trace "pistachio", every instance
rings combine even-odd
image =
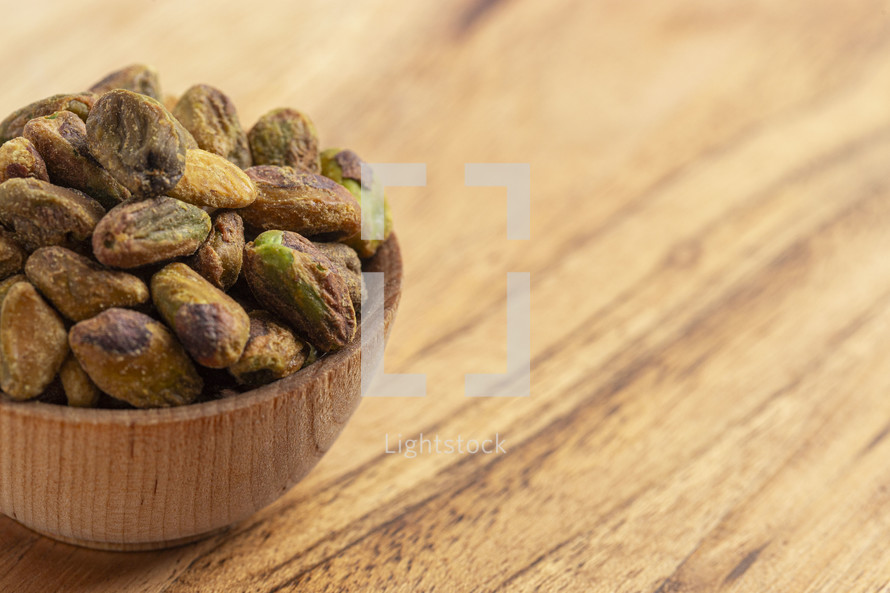
[[[160,100],[161,96],[159,79],[157,71],[152,67],[142,64],[134,64],[110,73],[92,86],[89,90],[100,95],[115,89],[124,89],[145,95]]]
[[[266,311],[258,310],[250,312],[250,335],[243,353],[238,361],[228,369],[240,384],[255,385],[266,384],[294,373],[301,368],[308,354],[309,346],[301,340],[288,328],[283,325],[271,314]]]
[[[39,179],[12,178],[0,184],[0,223],[12,230],[17,240],[28,252],[42,246],[59,245],[76,248],[89,240],[95,227],[106,211],[100,204],[77,190],[59,187]]]
[[[257,189],[251,178],[237,166],[219,155],[199,149],[192,149],[187,151],[184,173],[176,186],[168,191],[167,195],[198,206],[217,208],[242,208],[254,202],[257,196]]]
[[[62,320],[40,296],[29,282],[16,282],[9,289],[0,308],[0,388],[14,399],[32,399],[41,394],[54,378],[68,353],[67,334]]]
[[[27,254],[9,232],[0,230],[0,279],[3,279],[22,270]]]
[[[204,384],[189,357],[170,331],[161,323],[144,314],[127,309],[111,308],[94,317],[75,324],[69,332],[69,342],[74,355],[92,381],[105,393],[139,408],[165,407],[192,403],[201,392]]]
[[[96,407],[100,398],[101,392],[89,377],[75,357],[69,354],[59,371],[59,376],[69,407]]]
[[[257,198],[251,205],[239,211],[245,223],[258,230],[286,230],[322,240],[334,240],[351,236],[360,231],[361,226],[360,209],[358,202],[343,186],[323,176],[309,173],[301,173],[291,168],[265,165],[252,167],[245,172],[255,182],[257,189]]]
[[[181,96],[171,112],[194,137],[199,148],[226,158],[240,168],[245,169],[251,166],[251,156],[246,134],[242,127],[234,105],[227,95],[210,85],[200,84],[191,87]]]
[[[172,198],[162,196],[146,200],[126,202],[112,209],[97,225],[92,242],[94,255],[104,265],[121,268],[131,268],[192,254],[206,238],[211,228],[210,216],[200,208]]]
[[[261,305],[282,317],[306,337],[308,341],[323,351],[338,350],[351,340],[356,330],[356,318],[345,280],[338,274],[333,263],[306,239],[295,233],[284,231],[266,231],[245,246],[244,275],[253,293]]]
[[[171,263],[152,276],[151,283],[151,295],[156,308],[164,320],[173,330],[185,348],[199,364],[212,368],[224,368],[238,362],[249,336],[250,323],[247,313],[236,301],[211,284],[196,272],[183,263]]]
[[[362,274],[361,261],[354,249],[342,243],[313,243],[313,245],[333,263],[337,271],[346,282],[352,304],[358,315],[361,309],[362,289],[364,282]]]
[[[230,211],[224,211],[214,216],[211,232],[188,262],[190,266],[213,285],[225,291],[232,287],[238,279],[241,270],[243,258],[244,238],[243,222],[237,213]]]
[[[110,208],[130,197],[130,192],[115,180],[91,155],[88,148],[85,123],[79,118],[69,111],[61,111],[51,115],[33,119],[24,126],[24,137],[29,140],[45,160],[50,178],[54,184],[80,190],[96,200],[106,208]]]
[[[321,152],[321,174],[346,187],[356,199],[362,208],[364,226],[371,231],[372,236],[382,236],[384,239],[362,239],[361,231],[341,241],[356,250],[360,257],[365,258],[373,256],[381,244],[390,236],[392,229],[392,218],[388,202],[384,194],[383,187],[379,180],[366,165],[365,169],[370,173],[369,179],[362,179],[362,165],[365,164],[353,151],[334,148]],[[368,198],[363,204],[362,197],[363,189]]]
[[[186,152],[193,138],[161,103],[150,97],[127,90],[120,89],[107,92],[97,100],[86,122],[89,151],[113,176],[137,198],[153,197],[162,194],[176,185],[182,176],[185,168]]]
[[[146,302],[149,297],[148,289],[144,282],[135,276],[124,272],[105,269],[88,258],[61,247],[54,246],[38,249],[29,257],[25,266],[25,275],[64,317],[74,321],[81,321],[112,307],[130,307]]]
[[[34,178],[46,181],[50,181],[44,160],[29,140],[21,136],[12,139],[0,145],[0,183],[12,178]]]
[[[166,407],[226,397],[289,375],[356,339],[363,287],[362,259],[372,256],[391,233],[392,222],[382,185],[353,151],[332,148],[320,153],[316,126],[303,112],[287,108],[269,110],[246,134],[230,97],[211,85],[195,84],[180,96],[162,94],[157,72],[145,64],[134,64],[110,73],[83,93],[53,95],[17,110],[0,123],[0,387],[16,398],[77,407]],[[375,238],[361,239],[363,225]]]
[[[64,110],[72,112],[85,122],[98,96],[91,92],[72,94],[57,94],[30,104],[12,113],[0,123],[0,143],[22,135],[24,127],[29,120]]]
[[[312,173],[320,172],[317,134],[315,126],[306,115],[296,110],[287,108],[279,108],[268,112],[260,118],[247,135],[254,165],[271,165],[286,166]]]
[[[19,282],[26,281],[26,277],[22,274],[16,274],[0,281],[0,306],[8,293],[9,289],[15,284]]]

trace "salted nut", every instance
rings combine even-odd
[[[77,407],[146,408],[179,406],[237,394],[286,377],[356,340],[362,304],[362,266],[392,233],[392,221],[381,183],[357,154],[345,148],[321,150],[316,126],[304,112],[289,108],[273,108],[248,129],[243,128],[233,101],[218,88],[197,83],[179,97],[163,94],[157,70],[134,63],[109,74],[82,92],[59,94],[27,104],[0,121],[0,390],[0,396],[19,401],[38,400]],[[374,237],[361,238],[363,202]]]

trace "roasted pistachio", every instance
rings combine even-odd
[[[353,306],[357,314],[361,311],[362,288],[364,283],[362,275],[361,261],[354,249],[342,243],[313,243],[313,245],[333,263],[341,277],[345,280]]]
[[[244,274],[252,291],[261,304],[287,321],[314,345],[324,351],[339,349],[351,340],[356,330],[356,318],[345,280],[337,272],[334,264],[306,239],[298,234],[285,231],[267,231],[245,246]]]
[[[236,301],[211,284],[196,272],[183,263],[171,263],[152,276],[151,283],[151,295],[156,308],[164,320],[173,330],[189,354],[201,365],[213,368],[224,368],[238,362],[249,336],[250,322],[246,312]]]
[[[130,192],[114,179],[91,155],[87,146],[86,127],[83,121],[71,112],[61,111],[51,115],[33,119],[26,124],[24,130],[24,137],[30,141],[45,160],[50,178],[54,184],[80,190],[96,200],[106,208],[110,208],[130,197]]]
[[[34,178],[46,181],[50,181],[44,160],[35,147],[25,138],[20,136],[12,139],[0,145],[0,183],[12,178]]]
[[[247,134],[230,99],[218,89],[199,83],[178,97],[162,94],[155,69],[136,63],[109,74],[84,93],[52,96],[21,108],[0,123],[0,383],[13,397],[71,406],[120,408],[180,405],[234,394],[289,375],[355,339],[362,292],[361,258],[372,256],[391,231],[392,222],[381,184],[351,150],[330,149],[319,155],[316,127],[306,115],[294,109],[276,109],[264,114]],[[360,239],[363,223],[377,238]]]
[[[234,105],[227,95],[210,85],[200,84],[191,87],[181,96],[171,112],[194,137],[199,148],[224,157],[240,168],[245,169],[251,166],[251,156],[246,134],[242,127]]]
[[[0,230],[0,279],[3,279],[22,270],[27,254],[9,232]]]
[[[16,274],[0,281],[0,305],[1,305],[7,294],[10,288],[15,284],[19,282],[26,281],[26,278],[24,274]]]
[[[360,257],[367,258],[373,256],[381,244],[390,236],[392,229],[392,219],[389,205],[384,194],[384,187],[366,164],[365,169],[368,173],[368,180],[362,177],[362,165],[365,164],[353,151],[334,148],[321,152],[321,170],[323,175],[343,185],[354,196],[361,206],[364,220],[362,223],[371,236],[382,236],[384,239],[362,239],[361,231],[341,241],[356,250]],[[362,197],[363,189],[367,197],[363,203]]]
[[[102,393],[86,373],[73,355],[69,354],[59,371],[59,375],[68,405],[72,407],[96,407]]]
[[[361,220],[359,203],[343,186],[323,176],[298,172],[291,168],[265,165],[252,167],[246,171],[257,187],[257,198],[251,205],[239,211],[245,223],[258,230],[286,230],[322,240],[333,240],[351,236],[360,231]]]
[[[182,176],[185,168],[186,151],[194,140],[191,136],[160,102],[145,95],[122,89],[108,91],[97,100],[86,122],[89,151],[113,176],[137,198],[153,197],[162,194],[176,185]]]
[[[200,208],[169,197],[159,197],[145,200],[126,202],[109,211],[96,227],[92,242],[94,255],[104,265],[121,268],[131,268],[192,254],[206,238],[211,228],[210,216]]]
[[[160,100],[161,94],[158,73],[154,68],[143,64],[134,64],[110,73],[101,80],[93,85],[89,90],[100,95],[115,89],[124,89],[145,95]]]
[[[199,149],[187,150],[185,170],[177,185],[168,191],[167,195],[198,206],[217,208],[242,208],[254,202],[257,196],[257,188],[249,176],[237,166],[221,156]]]
[[[268,112],[260,118],[247,135],[254,165],[271,165],[286,166],[312,173],[320,172],[318,140],[316,129],[309,117],[295,109],[279,108]]]
[[[36,179],[12,178],[0,184],[0,222],[14,233],[16,239],[28,252],[42,246],[59,245],[76,248],[89,240],[95,227],[106,211],[100,204],[77,190],[61,187]]]
[[[244,238],[243,222],[237,213],[230,211],[223,211],[214,216],[211,232],[188,262],[190,266],[213,285],[225,291],[232,287],[238,279],[241,270],[243,258]]]
[[[69,332],[70,346],[78,361],[91,379],[105,393],[139,408],[164,407],[183,405],[193,402],[202,389],[203,383],[189,357],[170,331],[161,323],[144,314],[127,309],[111,308],[94,317],[75,324]]]
[[[98,96],[91,92],[71,94],[59,94],[37,101],[19,109],[11,114],[0,123],[0,143],[22,135],[24,127],[29,120],[64,110],[72,112],[85,122]]]
[[[89,318],[111,307],[131,307],[146,302],[149,297],[148,289],[144,282],[135,276],[124,272],[105,269],[88,258],[58,246],[38,249],[27,260],[25,271],[29,281],[68,319],[78,321]]]
[[[14,399],[31,399],[41,394],[54,378],[68,353],[67,334],[62,320],[40,296],[29,282],[17,282],[10,287],[0,309],[0,388]]]
[[[240,384],[262,385],[287,376],[300,369],[308,355],[309,346],[267,311],[258,310],[250,312],[250,336],[240,359],[228,369]]]

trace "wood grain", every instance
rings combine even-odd
[[[427,163],[427,187],[388,190],[405,261],[404,292],[385,360],[387,372],[427,374],[427,398],[366,398],[323,461],[284,498],[223,534],[176,550],[120,555],[70,548],[0,519],[0,590],[53,592],[492,591],[890,591],[890,548],[885,543],[890,511],[890,350],[886,347],[890,324],[890,5],[880,0],[786,2],[461,0],[436,4],[375,0],[359,5],[334,2],[177,3],[163,0],[137,5],[90,1],[16,10],[16,26],[3,30],[0,101],[5,110],[59,90],[82,88],[123,62],[148,61],[158,66],[170,93],[204,81],[229,91],[247,125],[272,106],[291,105],[312,113],[325,145],[351,146],[369,161]],[[505,370],[505,275],[512,271],[530,271],[532,291],[532,394],[530,398],[464,398],[464,374]],[[532,239],[507,242],[504,189],[463,186],[465,162],[529,162],[532,174]],[[506,455],[387,455],[384,438],[420,436],[505,439]]]

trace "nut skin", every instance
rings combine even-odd
[[[27,256],[27,254],[10,233],[0,230],[0,279],[4,279],[21,271]]]
[[[96,407],[102,393],[85,372],[75,357],[69,354],[59,371],[59,376],[69,407]]]
[[[9,289],[0,308],[0,388],[14,399],[25,400],[34,398],[41,394],[53,380],[68,353],[67,334],[62,320],[42,298],[31,284],[23,281],[13,284]]]
[[[48,173],[45,162],[40,154],[30,141],[20,135],[0,145],[0,183],[12,178],[32,178],[49,181]]]
[[[160,195],[173,188],[179,181],[185,169],[186,152],[195,142],[191,136],[160,102],[148,96],[122,89],[116,89],[103,94],[95,103],[86,122],[89,151],[102,166],[136,198],[146,198]]]
[[[12,113],[0,123],[0,144],[22,135],[24,127],[30,120],[64,110],[72,112],[85,122],[98,96],[91,92],[71,94],[57,94],[30,104]]]
[[[344,347],[354,336],[358,325],[345,280],[337,273],[335,265],[306,239],[295,233],[284,231],[266,231],[245,246],[243,273],[253,293],[262,306],[284,319],[312,344],[322,351],[331,351]]]
[[[301,369],[309,353],[309,346],[301,340],[288,328],[278,321],[276,317],[267,311],[257,310],[250,313],[250,335],[242,356],[236,363],[228,368],[229,373],[236,379],[239,384],[255,386],[266,384],[290,375]]]
[[[194,137],[199,148],[223,157],[242,169],[250,168],[252,161],[247,136],[241,125],[235,106],[228,96],[210,85],[199,84],[191,87],[181,96],[172,110],[173,114]]]
[[[0,223],[12,230],[17,241],[29,252],[43,246],[60,245],[75,249],[88,242],[96,225],[106,212],[99,203],[77,190],[57,186],[37,179],[13,178],[0,184]]]
[[[24,126],[24,137],[31,142],[43,158],[46,164],[50,178],[54,184],[79,190],[90,196],[106,208],[110,208],[130,197],[130,192],[114,179],[91,155],[88,148],[85,123],[79,118],[69,111],[60,111],[48,116],[33,119]]]
[[[219,155],[199,149],[191,149],[187,151],[184,173],[176,186],[168,191],[167,195],[198,206],[216,208],[242,208],[254,202],[257,196],[257,189],[252,179],[237,166]]]
[[[96,227],[92,241],[94,256],[104,265],[120,268],[132,268],[192,254],[206,238],[211,228],[211,217],[199,207],[171,198],[164,196],[140,201],[131,201],[121,204],[109,211]]]
[[[230,211],[224,211],[215,215],[211,232],[192,257],[187,262],[191,267],[212,284],[223,291],[229,290],[237,281],[241,271],[243,259],[243,249],[245,244],[243,222],[237,213]]]
[[[0,281],[0,306],[13,285],[19,282],[26,281],[26,277],[22,274],[16,274]]]
[[[236,301],[214,286],[185,264],[177,262],[168,265],[152,276],[151,283],[152,300],[161,316],[172,329],[191,356],[201,365],[212,368],[225,368],[238,361],[248,340],[250,329],[250,323],[247,313]]]
[[[341,185],[321,175],[299,172],[289,167],[282,167],[265,165],[252,167],[245,172],[255,182],[257,189],[257,198],[252,204],[240,211],[245,224],[260,231],[273,230],[287,230],[320,240],[334,240],[351,236],[360,231],[361,225],[360,206],[353,196]]]
[[[318,136],[314,124],[306,115],[296,110],[287,108],[278,108],[270,111],[262,116],[248,133],[248,138],[253,165],[268,165],[287,166],[310,173],[320,173]]]
[[[163,324],[142,313],[126,309],[111,308],[90,319],[79,322],[71,328],[68,338],[72,351],[88,376],[103,392],[139,408],[169,407],[192,403],[202,391],[203,382],[185,351],[172,334]]]
[[[361,261],[354,249],[342,243],[314,243],[312,244],[334,264],[338,272],[345,280],[353,307],[357,315],[360,314],[361,309],[362,289],[364,282],[362,275]]]
[[[361,231],[341,241],[354,249],[362,259],[372,257],[392,232],[392,218],[388,202],[384,194],[384,189],[377,177],[372,174],[370,179],[362,179],[361,170],[364,163],[353,151],[336,148],[331,148],[322,152],[320,156],[322,174],[345,187],[355,198],[362,208],[369,208],[366,225],[370,224],[370,228],[376,237],[382,232],[383,239],[362,239]],[[362,204],[362,189],[371,196],[367,204]]]
[[[99,95],[115,89],[125,89],[151,97],[157,100],[161,100],[161,92],[158,73],[154,68],[143,64],[134,64],[110,73],[102,79],[90,87],[90,91]]]
[[[28,279],[55,307],[65,317],[73,321],[80,321],[94,316],[111,307],[132,307],[146,302],[149,297],[148,288],[142,280],[128,273],[106,269],[88,258],[61,247],[53,246],[38,249],[29,257],[25,266],[25,273]]]

